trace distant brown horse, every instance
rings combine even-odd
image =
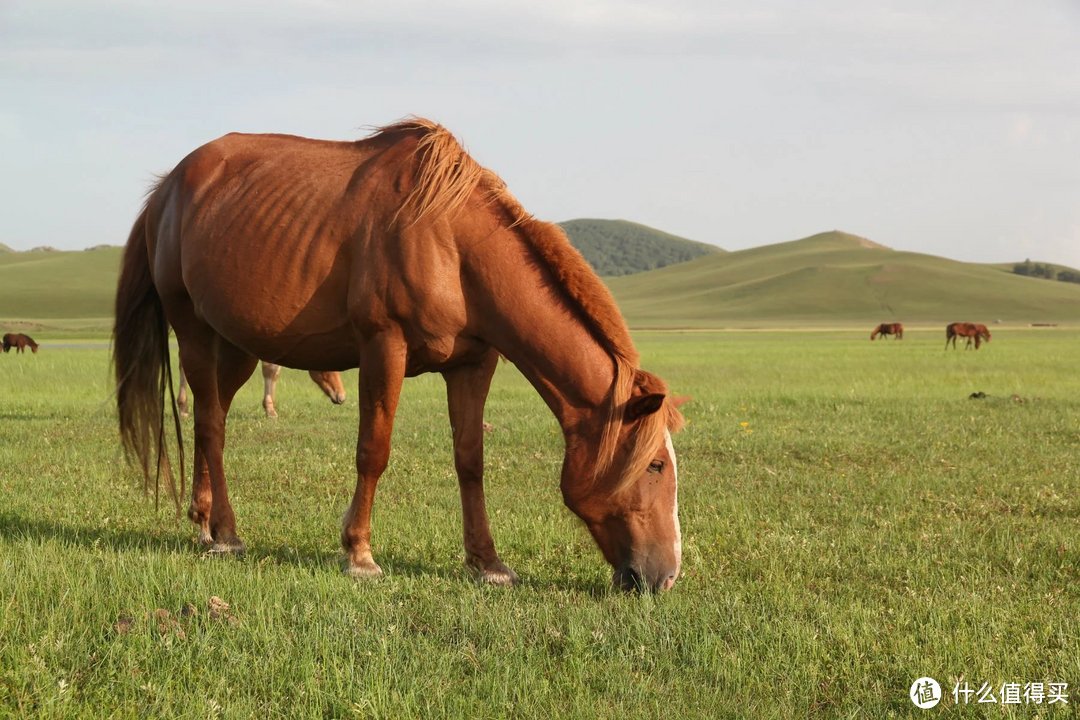
[[[985,325],[970,323],[950,323],[946,328],[946,342],[945,347],[948,348],[951,341],[954,350],[956,347],[956,337],[964,337],[966,340],[966,349],[970,348],[973,342],[976,350],[978,350],[983,340],[988,342],[991,338],[991,334]]]
[[[334,404],[343,404],[347,395],[339,372],[309,371],[312,380]],[[275,405],[276,384],[281,372],[281,366],[263,361],[261,365],[264,387],[263,407],[267,417],[274,418],[278,417]],[[176,398],[181,416],[185,417],[189,416],[188,383],[181,364],[179,368],[179,387]]]
[[[233,397],[261,358],[301,369],[336,370],[359,367],[360,422],[356,456],[357,484],[341,530],[348,575],[371,576],[382,573],[372,556],[370,521],[376,485],[388,462],[393,421],[404,377],[439,371],[445,379],[462,504],[466,563],[485,583],[511,584],[518,576],[499,559],[490,531],[483,493],[483,409],[499,354],[512,361],[542,396],[562,427],[565,443],[561,488],[563,500],[585,523],[622,588],[667,589],[674,585],[681,563],[676,461],[671,436],[683,420],[662,379],[638,368],[638,354],[612,296],[558,226],[529,216],[497,176],[474,161],[446,129],[417,118],[391,125],[358,142],[329,142],[282,135],[228,135],[195,150],[153,188],[127,242],[117,293],[113,347],[121,437],[149,481],[151,474],[163,474],[176,497],[164,443],[163,410],[169,380],[168,327],[172,326],[195,400],[195,468],[189,517],[201,527],[200,538],[218,551],[241,551],[223,465],[225,419]]]
[[[892,335],[898,340],[903,338],[903,324],[898,323],[881,323],[873,330],[870,336],[871,341],[875,340],[879,335],[883,336]]]
[[[7,333],[2,337],[3,348],[3,352],[7,353],[12,347],[16,348],[16,353],[23,353],[28,346],[34,354],[37,352],[39,345],[31,338],[27,335],[20,333]]]

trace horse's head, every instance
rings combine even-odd
[[[668,398],[662,382],[654,376],[638,371],[633,393],[624,406],[618,429],[618,445],[612,461],[596,472],[597,443],[569,443],[563,468],[561,485],[564,501],[571,510],[583,520],[606,559],[614,568],[613,583],[625,590],[669,590],[674,584],[681,567],[681,533],[678,515],[677,484],[677,463],[670,433],[681,428],[683,420],[677,408],[684,400]]]
[[[314,381],[334,404],[341,404],[345,402],[346,396],[345,388],[340,373],[333,371],[310,371],[309,374]]]

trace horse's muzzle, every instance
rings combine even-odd
[[[641,593],[650,592],[658,592],[670,590],[676,582],[677,570],[663,570],[657,569],[652,572],[643,573],[634,567],[628,565],[616,570],[613,574],[612,583],[624,591]]]

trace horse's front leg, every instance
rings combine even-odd
[[[458,476],[462,506],[465,563],[479,581],[497,585],[511,585],[519,582],[516,573],[502,562],[497,553],[491,533],[485,504],[483,482],[483,410],[498,357],[494,350],[490,350],[479,364],[462,366],[443,372],[447,387],[448,404],[453,436],[455,465]]]
[[[356,457],[357,483],[352,501],[344,516],[341,539],[346,559],[345,574],[355,577],[374,577],[382,574],[382,570],[372,557],[370,540],[371,532],[370,522],[373,501],[377,483],[388,463],[393,422],[405,373],[407,347],[399,328],[391,328],[367,340],[361,346],[359,369],[359,392],[360,420]]]

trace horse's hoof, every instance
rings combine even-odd
[[[343,572],[346,576],[359,579],[363,579],[376,578],[381,576],[383,572],[380,566],[372,560],[368,559],[358,564],[351,564],[346,567]]]
[[[237,538],[232,540],[227,540],[214,542],[207,551],[207,554],[214,555],[231,555],[238,556],[244,554],[245,548],[244,543]]]
[[[200,530],[198,542],[204,547],[208,549],[212,547],[214,543],[212,536],[208,530],[202,529],[204,530]]]
[[[477,583],[482,584],[506,587],[510,587],[519,584],[520,580],[516,573],[502,562],[495,562],[491,567],[483,568],[467,563],[468,568]]]

